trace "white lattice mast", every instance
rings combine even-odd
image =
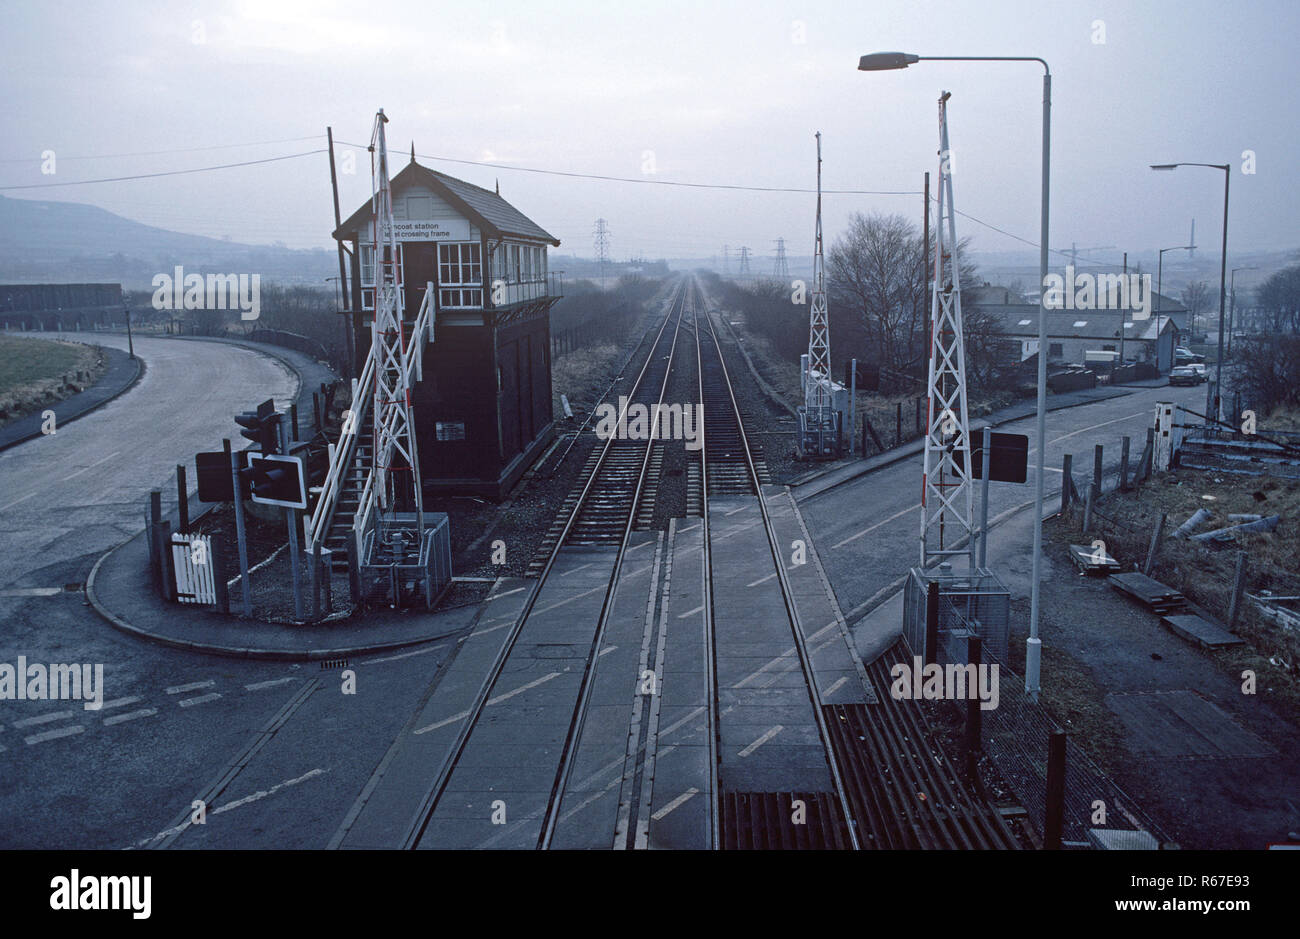
[[[810,316],[808,359],[809,374],[805,376],[805,403],[809,421],[824,420],[825,416],[819,409],[831,407],[830,380],[829,330],[825,289],[821,186],[821,134],[817,131],[817,192],[813,282]]]
[[[417,528],[423,534],[423,510],[417,446],[408,381],[406,337],[403,330],[404,312],[401,271],[398,262],[384,126],[387,120],[381,108],[376,117],[370,148],[372,160],[372,237],[375,249],[377,271],[374,315],[370,355],[375,363],[373,477],[372,484],[381,509],[394,507],[398,490],[396,472],[410,472]]]
[[[930,324],[931,334],[928,380],[928,419],[924,456],[921,533],[921,566],[963,555],[973,567],[972,487],[968,469],[971,465],[962,317],[949,138],[945,105],[951,94],[944,92],[939,99],[940,166],[939,171],[935,263]]]

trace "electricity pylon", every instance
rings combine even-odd
[[[610,231],[606,219],[600,218],[595,221],[594,238],[594,245],[597,258],[602,289],[605,287],[605,270],[609,252]]]
[[[776,250],[774,264],[774,276],[778,279],[783,281],[789,278],[789,274],[785,243],[784,237],[776,239]]]

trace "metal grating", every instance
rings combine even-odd
[[[859,830],[859,839],[864,848],[891,849],[1015,849],[1019,844],[990,804],[974,793],[953,771],[953,765],[939,749],[915,701],[895,701],[885,695],[880,705],[832,705],[825,708],[832,741],[844,770],[845,784]],[[872,681],[889,683],[888,668],[878,659]],[[893,661],[900,647],[882,657]]]
[[[803,793],[749,792],[725,792],[722,799],[722,847],[728,850],[848,850],[850,846],[848,835],[836,795],[830,792]],[[796,801],[802,801],[803,823],[794,823]]]

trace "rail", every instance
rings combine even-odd
[[[486,705],[513,651],[560,553],[566,543],[616,441],[612,434],[605,442],[576,499],[536,581],[468,710],[449,752],[407,826],[401,842],[403,849],[413,849],[418,846]],[[584,708],[590,694],[590,679],[611,605],[610,599],[617,581],[619,567],[635,518],[637,499],[633,498],[618,553],[584,674],[583,685],[564,746],[539,839],[538,848],[547,848],[553,836],[566,781],[571,771],[576,743],[581,733]],[[685,288],[673,299],[669,310],[632,385],[629,402],[657,358],[660,343],[671,321],[678,321],[671,340],[675,345],[682,314],[673,315]],[[647,461],[653,445],[652,439],[645,448]],[[643,466],[639,485],[643,484],[645,473]]]
[[[755,458],[745,430],[740,410],[717,336],[706,310],[704,320],[720,366],[719,370],[735,419],[738,436],[742,446],[749,478],[755,494],[790,626],[794,645],[809,695],[836,797],[846,825],[851,848],[858,851],[861,847],[842,772],[824,712],[798,612],[793,601],[793,594],[786,572],[782,554],[764,496]],[[705,542],[709,539],[707,484],[704,489]],[[712,640],[712,604],[706,606]],[[696,331],[697,344],[700,340],[699,316],[696,312]],[[716,652],[711,649],[711,656],[716,664]],[[715,789],[715,798],[721,798],[721,793]],[[701,390],[703,394],[703,374],[701,370]]]

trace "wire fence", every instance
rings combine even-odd
[[[980,746],[1027,813],[1033,828],[1041,834],[1045,831],[1049,810],[1048,779],[1049,752],[1052,735],[1066,732],[1045,709],[1024,691],[1024,680],[985,644],[979,657],[982,665],[997,667],[997,706],[980,712]],[[1065,846],[1120,850],[1155,849],[1169,842],[1169,836],[1087,754],[1068,734],[1065,742],[1062,842]],[[940,630],[938,662],[942,665],[967,665],[971,660],[968,638],[977,633],[976,624],[967,621],[961,608],[941,595],[941,622],[950,625]],[[960,701],[956,704],[965,712],[967,703]],[[991,688],[992,670],[987,669]]]

